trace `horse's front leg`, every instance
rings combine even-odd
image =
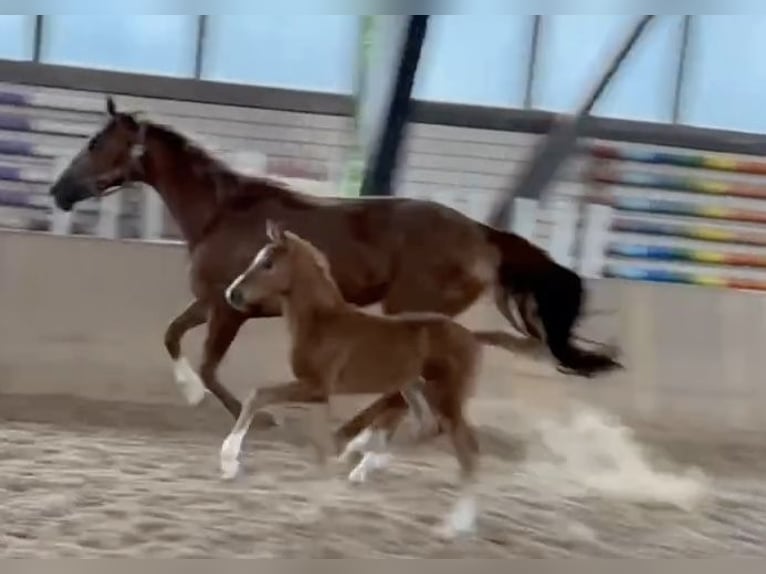
[[[250,318],[265,318],[274,316],[278,314],[267,310],[254,310],[246,315],[235,310],[223,302],[216,305],[211,306],[208,321],[208,331],[204,344],[200,372],[203,383],[208,390],[219,399],[227,410],[235,419],[239,416],[241,409],[240,401],[223,386],[218,379],[217,372],[219,366],[244,322]],[[256,420],[257,426],[263,428],[271,427],[277,425],[274,417],[266,413],[258,414]]]
[[[438,435],[440,431],[439,423],[432,413],[432,409],[426,394],[427,388],[422,381],[406,386],[399,391],[392,391],[380,397],[341,426],[335,433],[336,450],[340,452],[339,458],[343,461],[348,461],[353,453],[362,453],[362,458],[347,477],[353,482],[364,482],[370,471],[382,468],[391,460],[387,450],[388,442],[407,413],[410,408],[420,423],[419,435],[421,439]]]
[[[224,304],[212,305],[209,312],[207,336],[204,342],[203,353],[200,369],[200,375],[206,388],[219,399],[226,409],[235,419],[239,416],[241,408],[241,402],[223,386],[218,379],[217,372],[219,366],[225,355],[246,319],[244,315]]]
[[[169,323],[164,336],[164,344],[173,362],[174,377],[177,386],[189,404],[197,405],[204,399],[205,387],[200,377],[189,363],[186,357],[181,354],[181,341],[186,332],[206,322],[207,318],[207,306],[202,300],[194,300],[176,317]]]

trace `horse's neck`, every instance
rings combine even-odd
[[[201,160],[197,158],[185,158],[182,151],[172,149],[160,139],[147,136],[145,156],[142,160],[143,180],[159,193],[189,246],[196,244],[202,237],[205,228],[217,209],[218,201],[214,187],[212,170],[206,170],[204,165],[194,165]]]

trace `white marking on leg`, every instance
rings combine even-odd
[[[440,531],[441,536],[449,538],[473,533],[476,527],[477,513],[477,508],[476,499],[474,493],[463,493],[447,518]]]
[[[186,357],[180,356],[174,363],[173,369],[176,384],[183,396],[190,405],[197,405],[203,400],[207,390],[201,378],[191,366]]]
[[[390,463],[391,455],[385,452],[386,446],[386,435],[384,430],[367,428],[348,443],[340,459],[346,462],[352,452],[362,452],[363,456],[359,463],[352,469],[348,476],[349,481],[358,483],[366,481],[368,476],[371,471],[382,469]]]
[[[347,443],[343,451],[339,456],[339,460],[342,462],[348,462],[348,461],[354,453],[363,453],[367,450],[373,435],[373,431],[369,428],[366,428]]]
[[[438,433],[439,427],[437,419],[426,398],[418,387],[419,383],[403,387],[401,393],[413,415],[418,427],[415,435],[424,438],[429,437]]]
[[[227,480],[236,477],[240,469],[239,456],[245,432],[232,432],[227,436],[222,445],[220,453],[220,460],[221,474],[222,478]]]
[[[361,460],[353,470],[348,474],[348,480],[352,482],[359,483],[365,482],[370,472],[384,468],[390,462],[391,458],[390,454],[384,453],[366,452]]]

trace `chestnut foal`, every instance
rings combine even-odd
[[[267,221],[268,243],[259,251],[246,271],[227,288],[226,297],[233,307],[243,310],[265,298],[280,297],[292,342],[291,365],[297,380],[290,383],[256,389],[247,398],[237,421],[220,448],[220,463],[223,476],[230,479],[237,474],[242,442],[256,411],[277,403],[304,403],[312,406],[312,438],[322,464],[336,448],[330,432],[329,399],[332,394],[386,393],[398,390],[406,396],[405,389],[421,376],[426,382],[428,403],[451,440],[460,466],[463,493],[445,525],[448,533],[455,534],[471,531],[475,525],[476,507],[472,488],[478,461],[478,445],[473,430],[464,417],[464,403],[472,392],[481,354],[481,343],[496,344],[493,336],[473,332],[444,315],[432,313],[406,313],[390,316],[372,315],[345,301],[331,274],[327,258],[312,244],[271,221]]]

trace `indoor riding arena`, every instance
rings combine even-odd
[[[745,557],[766,555],[766,159],[765,86],[749,71],[761,64],[766,16],[485,15],[481,16],[116,15],[0,15],[0,557],[549,558]],[[474,487],[478,508],[475,532],[446,537],[440,526],[460,493],[458,466],[447,437],[418,441],[416,419],[408,415],[390,444],[387,461],[361,481],[348,480],[355,461],[316,463],[307,408],[290,405],[260,412],[244,442],[241,473],[231,481],[221,477],[219,453],[234,420],[212,393],[191,406],[175,381],[179,373],[163,343],[168,324],[193,300],[184,230],[154,187],[128,179],[67,211],[57,208],[50,191],[74,158],[91,157],[107,121],[106,95],[137,119],[168,125],[246,176],[270,178],[323,202],[330,196],[395,196],[434,201],[533,242],[583,279],[588,294],[573,342],[584,348],[611,348],[624,368],[584,378],[561,368],[542,343],[531,354],[486,348],[468,415],[479,436],[480,462]],[[253,389],[292,380],[289,333],[283,317],[247,321],[217,371],[221,384],[242,400]],[[457,320],[474,329],[519,331],[502,317],[490,291]],[[376,396],[331,397],[331,418],[337,427]],[[183,356],[199,371],[207,326],[199,324],[182,341]]]

